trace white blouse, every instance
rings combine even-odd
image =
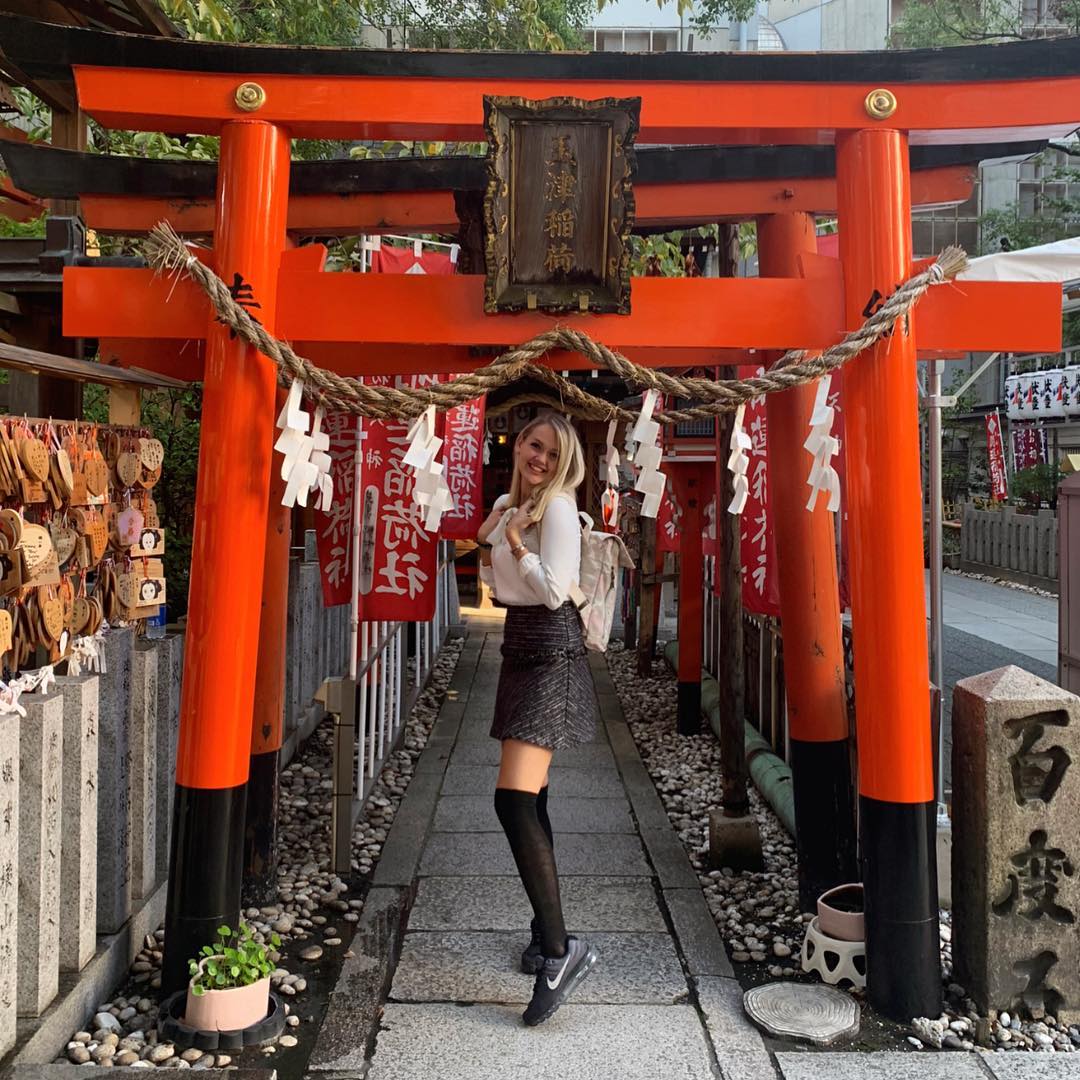
[[[581,545],[581,526],[573,493],[564,491],[549,502],[541,524],[533,524],[523,531],[521,540],[529,550],[519,561],[513,554],[504,533],[510,515],[505,514],[488,538],[491,545],[491,567],[480,565],[480,579],[492,589],[494,597],[507,606],[544,605],[555,611],[569,598],[570,589],[579,584]],[[509,495],[503,495],[496,501],[494,509],[509,509]]]

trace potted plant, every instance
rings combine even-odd
[[[822,933],[835,940],[848,941],[863,941],[865,937],[863,897],[863,886],[859,883],[851,883],[837,886],[823,893],[817,900],[818,924]]]
[[[228,926],[219,927],[215,943],[202,947],[198,959],[189,960],[190,979],[188,988],[184,1023],[193,1028],[208,1031],[233,1031],[245,1029],[267,1017],[269,1002],[271,963],[266,946],[255,939],[250,925],[241,922],[239,930],[235,932]],[[270,944],[275,950],[280,944],[280,938],[271,933]]]

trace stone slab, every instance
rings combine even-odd
[[[557,797],[549,798],[548,811],[554,833],[635,833],[636,829],[630,818],[629,805],[625,798],[597,798]],[[439,801],[433,827],[435,831],[456,832],[502,832],[501,826],[495,813],[493,798],[489,795],[444,795]]]
[[[517,876],[517,871],[506,837],[500,833],[434,833],[429,837],[420,862],[419,872],[421,876]],[[651,873],[637,836],[625,834],[590,835],[586,834],[561,834],[558,844],[557,863],[560,877],[572,875],[649,877]]]
[[[664,889],[663,898],[669,912],[677,940],[688,970],[692,976],[710,976],[733,977],[734,973],[715,922],[699,886],[692,889]]]
[[[1080,802],[1080,698],[1013,665],[957,682],[953,696],[952,734],[953,830],[952,866],[955,976],[984,1012],[988,1007],[1022,1012],[1040,1006],[1070,1024],[1080,1022],[1080,940],[1073,924],[1080,913],[1080,876],[1070,872],[1080,854],[1074,845]]]
[[[523,887],[515,877],[438,877],[421,879],[409,920],[409,930],[421,931],[474,930],[483,931],[517,931],[527,934],[532,911]],[[561,879],[560,886],[564,914],[570,933],[586,933],[600,931],[645,932],[666,932],[666,926],[658,905],[652,882],[649,878],[581,877],[570,876]]]
[[[725,1080],[777,1080],[777,1069],[768,1052],[764,1050],[752,1053],[738,1053],[719,1047],[716,1053],[719,1075]]]
[[[11,1072],[11,1080],[77,1080],[86,1077],[85,1067],[72,1064],[21,1064],[14,1066]],[[275,1069],[242,1068],[230,1067],[227,1072],[223,1069],[212,1069],[202,1070],[213,1076],[220,1072],[224,1076],[228,1076],[229,1080],[276,1080],[277,1074]],[[94,1080],[130,1080],[131,1072],[130,1068],[114,1067],[102,1068],[94,1065],[93,1072]]]
[[[132,827],[130,803],[130,747],[132,667],[134,636],[130,628],[112,628],[104,638],[106,669],[99,677],[98,842],[97,919],[98,933],[116,933],[130,917],[132,907]]]
[[[16,1036],[16,984],[18,915],[19,763],[19,745],[20,719],[17,714],[0,715],[0,1059],[14,1045]]]
[[[552,767],[550,774],[550,797],[615,798],[623,795],[623,787],[618,773],[613,769],[579,769]],[[442,791],[444,795],[494,795],[498,773],[498,766],[462,765],[451,762],[446,771]]]
[[[416,773],[410,782],[403,800],[395,816],[373,876],[373,885],[411,887],[419,867],[438,797],[441,775],[436,773]]]
[[[180,712],[180,700],[183,669],[184,638],[182,634],[170,633],[156,642],[158,659],[157,760],[157,785],[155,839],[157,879],[162,881],[167,874],[170,850]]]
[[[981,1054],[982,1062],[996,1080],[1063,1080],[1080,1077],[1080,1053],[1060,1054],[1010,1052],[1001,1054]]]
[[[839,1052],[783,1052],[775,1055],[784,1080],[985,1080],[986,1076],[974,1054],[952,1053],[935,1054],[896,1052],[865,1053]]]
[[[723,1053],[748,1057],[766,1055],[766,1050],[762,1035],[746,1016],[743,1010],[743,991],[736,979],[724,977],[699,977],[694,979],[700,1008],[705,1021],[708,1034],[718,1054]]]
[[[97,807],[98,757],[98,700],[99,678],[96,674],[71,678],[56,678],[56,687],[63,697],[63,763],[61,876],[60,891],[60,925],[65,929],[60,938],[60,970],[79,971],[90,961],[96,949]]]
[[[520,973],[520,955],[529,938],[521,933],[454,932],[408,932],[390,992],[392,1000],[415,1002],[451,1001],[528,1004],[532,991],[532,980]],[[666,934],[627,934],[595,933],[587,936],[599,955],[598,964],[574,992],[574,1004],[674,1004],[688,997],[688,987],[670,937]]]
[[[680,839],[669,823],[665,828],[643,828],[640,834],[662,888],[700,888],[699,882]]]
[[[158,785],[157,776],[158,756],[157,733],[158,711],[158,679],[159,661],[155,642],[139,641],[133,653],[132,685],[131,768],[130,772],[132,836],[132,892],[134,898],[140,899],[152,893],[156,882],[156,845]]]
[[[28,694],[19,700],[27,714],[21,722],[19,749],[19,810],[17,1003],[19,1016],[40,1016],[59,990],[60,882],[62,834],[63,696],[54,692],[48,695]]]
[[[418,1080],[437,1076],[441,1080],[495,1080],[555,1076],[563,1080],[713,1080],[708,1051],[695,1010],[688,1006],[608,1006],[566,1005],[549,1021],[536,1029],[522,1026],[520,1007],[480,1005],[465,1009],[449,1004],[387,1005],[368,1080]],[[349,1063],[356,1072],[363,1067],[363,1058],[358,1055]]]
[[[615,759],[610,746],[603,742],[594,742],[554,751],[552,762],[553,768],[615,768]],[[453,764],[470,765],[498,765],[500,758],[501,749],[499,741],[488,737],[481,739],[461,739],[453,751]]]

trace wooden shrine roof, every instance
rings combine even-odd
[[[96,194],[197,199],[214,197],[217,169],[215,162],[178,161],[83,153],[53,148],[43,144],[0,143],[0,157],[17,187],[36,196],[57,199]],[[714,181],[828,177],[835,175],[835,152],[833,146],[704,147],[656,147],[638,149],[635,184],[689,184]],[[483,190],[487,182],[486,160],[479,157],[447,157],[310,161],[292,161],[289,192],[293,195],[331,195],[438,190]],[[912,146],[910,153],[913,171],[961,165],[974,166],[985,159],[1029,156],[1046,148],[1045,139],[1013,143],[979,143],[939,146]]]

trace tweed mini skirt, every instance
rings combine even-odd
[[[581,619],[571,601],[552,611],[544,605],[506,607],[502,660],[490,736],[500,739],[516,739],[557,751],[592,740],[597,725],[594,689],[582,635]]]

